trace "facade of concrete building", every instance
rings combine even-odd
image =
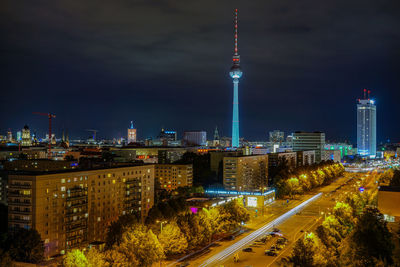
[[[223,159],[224,157],[241,156],[242,154],[242,152],[238,151],[211,151],[209,152],[210,158],[210,167],[211,171],[216,173],[218,177],[220,171],[224,170],[223,169]]]
[[[182,140],[184,145],[187,146],[206,146],[207,144],[207,133],[204,131],[185,131],[183,135],[183,139]]]
[[[224,157],[223,160],[223,182],[225,189],[229,190],[242,191],[252,191],[259,190],[263,188],[268,186],[268,155],[254,155],[250,156]]]
[[[288,167],[291,168],[295,168],[297,165],[297,156],[296,152],[283,152],[281,153],[269,153],[268,156],[268,166],[272,167],[273,166],[278,166],[279,162],[285,160]]]
[[[316,162],[315,159],[315,151],[311,150],[307,151],[300,151],[296,152],[297,154],[297,166],[301,166],[310,165],[314,164]]]
[[[175,190],[179,187],[192,186],[193,182],[193,168],[192,164],[155,164],[155,178],[159,183],[161,189],[171,190]]]
[[[6,205],[7,205],[7,192],[8,176],[6,171],[4,171],[0,170],[0,203]]]
[[[355,153],[352,145],[344,143],[329,143],[324,145],[325,150],[339,150],[341,153],[341,158],[342,158],[349,155],[353,155],[357,154]]]
[[[386,221],[391,222],[399,222],[400,220],[400,205],[399,207],[400,199],[400,187],[398,186],[381,186],[379,187],[378,196],[378,208],[382,214],[383,214]]]
[[[133,151],[136,155],[136,160],[141,160],[146,163],[157,163],[158,161],[159,151],[163,151],[167,150],[173,152],[181,153],[183,154],[188,151],[187,150],[186,148],[180,147],[166,147],[161,146],[157,147],[137,147],[129,148],[131,147],[122,148],[121,150],[128,151]],[[119,150],[119,149],[112,148],[110,151],[112,152],[115,150]]]
[[[119,150],[112,150],[111,153],[115,156],[114,159],[115,162],[132,162],[136,161],[136,151],[132,150],[129,150],[121,149]]]
[[[158,140],[159,139],[163,141],[177,141],[177,131],[161,129],[161,131],[158,136]]]
[[[284,136],[284,132],[278,130],[274,130],[274,131],[269,132],[269,141],[273,143],[277,143],[280,144],[285,141]]]
[[[325,161],[332,160],[335,162],[341,162],[341,151],[339,150],[325,150],[324,153],[325,153],[324,158]]]
[[[9,175],[8,190],[9,228],[22,227],[27,229],[34,228],[39,232],[44,243],[46,256],[50,256],[65,252],[75,247],[83,247],[94,241],[105,241],[105,233],[109,224],[123,214],[130,213],[139,213],[143,220],[154,203],[154,165],[137,166],[81,171],[74,171],[58,172],[42,174],[24,173]]]
[[[186,150],[159,150],[158,153],[158,163],[161,164],[170,164],[181,159],[182,159],[183,154],[186,153]]]
[[[318,163],[324,159],[325,136],[325,133],[319,132],[301,132],[299,131],[294,133],[293,138],[293,151],[298,152],[296,151],[301,151],[314,150],[315,152],[315,161]]]

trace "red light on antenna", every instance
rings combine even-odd
[[[364,92],[368,91],[366,90],[368,89],[364,89]]]

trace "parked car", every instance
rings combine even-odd
[[[276,244],[276,249],[279,250],[283,249],[285,246],[285,244]]]
[[[288,239],[284,238],[279,238],[276,243],[279,244],[286,244],[288,241]]]
[[[185,263],[182,263],[176,266],[179,267],[185,267],[191,265],[187,262],[183,262]]]
[[[241,250],[244,252],[251,252],[254,250],[250,247],[248,247]]]
[[[272,232],[275,233],[281,232],[280,231],[280,229],[276,228],[273,228]]]
[[[277,256],[277,252],[275,250],[267,249],[269,250],[265,250],[265,255],[272,256]]]

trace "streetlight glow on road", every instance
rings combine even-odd
[[[319,193],[290,210],[284,214],[255,231],[237,242],[229,247],[210,258],[203,262],[199,267],[210,266],[217,263],[225,259],[237,251],[253,242],[256,239],[263,235],[267,232],[272,228],[280,224],[295,214],[308,205],[322,196],[322,193]]]

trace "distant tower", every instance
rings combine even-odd
[[[238,102],[239,104],[238,95],[238,90],[239,78],[243,75],[240,66],[240,57],[238,53],[238,47],[237,43],[238,37],[238,28],[237,9],[235,9],[234,16],[234,54],[232,60],[233,64],[230,70],[230,75],[233,80],[233,85],[234,89],[233,96],[233,108],[232,131],[232,148],[236,148],[239,147],[239,111]]]
[[[357,101],[357,147],[359,155],[363,156],[376,157],[376,108],[375,101],[370,98],[370,91],[365,89],[364,90],[364,98]]]
[[[127,138],[128,140],[128,144],[131,143],[135,143],[137,139],[136,130],[133,125],[133,121],[131,121],[131,124],[129,128],[128,129],[127,136],[128,134]]]
[[[12,133],[10,128],[9,131],[7,133],[7,140],[8,142],[12,142],[13,140],[13,138]]]
[[[213,146],[219,146],[220,144],[220,139],[217,127],[217,125],[214,132]]]
[[[31,146],[32,144],[31,136],[29,128],[26,124],[22,130],[22,144],[20,145],[25,146]]]

